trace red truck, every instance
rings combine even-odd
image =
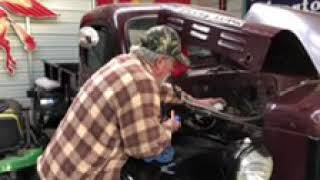
[[[132,180],[148,180],[152,179],[177,180],[213,179],[226,180],[320,180],[320,90],[319,86],[320,56],[320,15],[290,9],[258,4],[252,6],[245,19],[240,19],[223,12],[204,7],[175,4],[140,4],[136,5],[118,4],[99,7],[85,14],[81,20],[80,29],[91,27],[95,31],[83,35],[87,42],[79,47],[80,57],[80,64],[55,64],[45,63],[45,73],[47,78],[59,84],[52,89],[36,85],[34,91],[34,116],[40,128],[48,128],[50,124],[58,124],[81,84],[93,73],[115,56],[129,51],[130,46],[138,42],[138,38],[149,28],[158,24],[165,24],[175,29],[181,37],[184,51],[191,61],[190,69],[180,78],[171,77],[170,81],[196,97],[222,97],[229,103],[222,111],[209,107],[199,107],[187,101],[184,105],[163,105],[164,114],[173,108],[183,120],[181,129],[173,137],[173,143],[176,153],[173,161],[167,164],[147,163],[141,160],[130,159],[123,169],[123,179]]]

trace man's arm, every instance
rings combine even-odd
[[[167,83],[162,83],[160,90],[161,100],[164,103],[170,103],[179,104],[183,103],[183,99],[193,99],[193,97],[187,93],[183,91],[180,87],[172,85],[173,84]]]
[[[223,98],[217,97],[219,98],[210,98],[212,97],[206,98],[200,98],[202,99],[196,98],[183,91],[180,87],[173,85],[169,83],[163,83],[161,86],[160,92],[161,96],[161,101],[164,103],[166,103],[181,104],[185,102],[184,100],[187,100],[193,102],[193,103],[205,106],[212,106],[216,104],[216,103],[220,103],[223,105],[221,106],[226,106],[227,103],[226,102]]]
[[[145,79],[143,80],[139,80],[139,82],[131,82],[126,89],[129,89],[130,92],[128,92],[130,97],[127,101],[126,105],[121,108],[122,110],[119,120],[120,133],[123,141],[124,149],[125,153],[132,157],[139,158],[144,158],[157,155],[161,153],[165,148],[171,144],[171,134],[174,129],[169,126],[168,127],[168,123],[160,124],[160,102],[159,89],[153,80],[149,79]]]

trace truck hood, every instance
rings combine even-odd
[[[310,36],[309,38],[304,37],[312,33],[297,31],[300,26],[272,26],[271,24],[275,20],[265,15],[267,11],[271,15],[275,10],[280,12],[276,15],[282,18],[277,19],[280,25],[284,25],[288,21],[288,17],[280,14],[300,13],[290,9],[283,9],[261,4],[255,4],[249,12],[247,19],[240,19],[224,12],[212,10],[207,8],[194,6],[168,5],[160,12],[159,24],[165,24],[174,28],[182,35],[182,41],[186,44],[196,44],[197,46],[212,50],[215,53],[227,58],[228,60],[220,63],[227,63],[232,62],[237,68],[254,72],[269,70],[273,71],[275,69],[282,71],[289,67],[280,65],[287,64],[291,66],[290,71],[304,74],[313,77],[319,74],[320,64],[315,69],[316,63],[311,62],[318,59],[317,51],[311,50],[317,46],[308,46],[312,40]],[[307,13],[302,13],[303,17],[300,21],[300,23],[312,21]],[[314,16],[313,21],[320,19],[319,16]],[[313,36],[317,35],[316,30],[312,31]],[[213,65],[209,60],[207,68]],[[290,24],[299,24],[296,20]],[[310,28],[306,24],[305,29]],[[291,20],[294,19],[292,14]],[[306,74],[305,72],[312,72]]]
[[[250,9],[247,14],[245,19],[247,23],[253,23],[262,24],[275,27],[281,29],[285,29],[290,31],[297,37],[304,48],[316,69],[319,75],[320,69],[320,33],[320,16],[319,14],[301,11],[289,8],[290,7],[282,7],[272,6],[260,3],[255,3]]]
[[[245,20],[237,18],[222,11],[213,10],[209,8],[177,4],[153,4],[121,5],[103,6],[85,15],[81,22],[81,27],[87,25],[111,26],[114,32],[117,32],[117,36],[121,45],[122,52],[127,52],[129,48],[125,48],[125,23],[132,17],[149,14],[159,14],[158,23],[167,25],[177,30],[182,37],[183,44],[195,44],[200,47],[210,49],[216,53],[228,59],[240,69],[256,72],[263,71],[268,68],[283,69],[288,69],[288,65],[282,65],[286,63],[291,67],[296,67],[292,70],[307,76],[318,76],[320,70],[319,49],[320,43],[317,43],[320,34],[318,28],[320,24],[320,16],[287,8],[282,8],[260,4],[254,4],[249,11]]]

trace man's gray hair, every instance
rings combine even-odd
[[[144,47],[138,46],[132,46],[130,49],[130,53],[134,53],[133,54],[137,55],[137,57],[152,65],[155,65],[156,61],[163,55],[161,55],[150,50]]]

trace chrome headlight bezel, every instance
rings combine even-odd
[[[238,150],[235,152],[234,157],[235,158],[237,163],[234,174],[235,176],[234,180],[269,180],[271,177],[273,169],[273,160],[271,155],[263,145],[264,144],[258,143],[254,144],[251,140],[250,138],[244,138],[246,139],[242,140],[238,147]]]

